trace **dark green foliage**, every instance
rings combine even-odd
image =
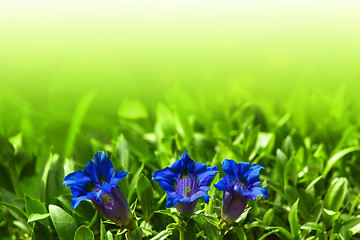
[[[359,160],[360,155],[359,128],[349,115],[345,122],[337,124],[330,115],[319,120],[322,124],[310,125],[312,118],[296,119],[287,113],[281,114],[265,107],[261,108],[248,103],[234,103],[230,106],[208,105],[184,106],[158,103],[155,107],[149,107],[139,100],[127,100],[121,103],[118,112],[111,118],[86,114],[95,95],[91,93],[83,98],[67,125],[54,125],[50,122],[48,128],[40,125],[36,114],[27,116],[25,123],[16,132],[0,137],[1,180],[0,215],[0,238],[32,239],[137,239],[141,235],[146,239],[179,239],[181,230],[186,239],[295,239],[359,239],[360,226],[359,191]],[[222,205],[222,194],[211,185],[209,205],[200,200],[192,217],[179,216],[174,209],[166,209],[166,196],[158,184],[150,180],[153,173],[157,170],[171,165],[187,149],[193,160],[218,167],[220,173],[215,176],[215,183],[225,174],[220,169],[224,158],[260,164],[266,168],[260,172],[263,187],[269,189],[269,199],[261,198],[249,202],[248,207],[232,227],[226,227],[220,218]],[[131,231],[123,230],[97,213],[90,202],[82,202],[74,212],[71,207],[71,193],[62,183],[64,175],[83,168],[96,151],[105,151],[112,161],[116,171],[126,170],[131,173],[119,185],[130,204],[138,221],[138,226]]]

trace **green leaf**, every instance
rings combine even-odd
[[[322,175],[324,179],[328,173],[334,165],[346,155],[353,152],[358,151],[360,151],[360,146],[353,146],[355,147],[350,147],[342,150],[338,152],[330,158],[327,162],[324,170]]]
[[[276,227],[268,227],[264,230],[270,230],[268,231],[275,230],[279,230],[279,232],[281,235],[285,237],[285,239],[293,239],[293,237],[291,233],[284,228],[282,227],[274,226]]]
[[[49,224],[48,220],[46,219],[47,217],[37,219],[35,217],[35,216],[32,216],[32,219],[35,219],[37,220],[35,220],[30,221],[30,216],[35,214],[41,215],[46,214],[47,214],[47,211],[43,203],[36,199],[29,197],[31,196],[25,195],[25,206],[26,212],[28,216],[29,217],[28,222],[36,221],[40,220],[40,223],[47,227]],[[36,216],[38,217],[40,217],[41,216]]]
[[[49,207],[49,211],[51,219],[54,225],[56,231],[60,240],[66,240],[73,239],[76,231],[77,227],[72,217],[66,212],[61,208],[55,205],[50,204]]]
[[[95,238],[93,232],[87,227],[83,225],[81,226],[76,230],[74,240],[94,240]]]
[[[291,184],[292,186],[296,186],[297,182],[298,175],[297,168],[297,159],[293,155],[286,164],[284,170],[284,183],[285,187]]]
[[[172,232],[167,230],[162,230],[164,231],[159,232],[157,235],[150,239],[153,240],[164,240],[168,238],[168,236],[172,235]]]
[[[289,157],[291,157],[293,154],[295,150],[293,142],[291,136],[287,136],[284,141],[282,147],[283,150],[285,154]]]
[[[114,238],[113,239],[113,234],[108,230],[106,234],[107,240],[113,240]],[[142,239],[140,238],[142,237],[138,238],[136,239]]]
[[[116,148],[116,152],[117,156],[120,160],[122,166],[124,170],[128,171],[130,170],[129,165],[129,154],[128,143],[123,134],[121,134],[118,140],[118,142]]]
[[[339,233],[340,240],[350,240],[350,236],[351,237],[348,229],[344,226],[343,225],[340,229],[340,235]]]
[[[220,235],[219,226],[220,222],[218,217],[214,214],[215,215],[203,215],[203,214],[201,215],[204,221],[205,230],[206,234],[209,238],[210,239],[219,239]]]
[[[267,238],[267,237],[280,231],[279,229],[275,229],[265,234],[258,239],[259,240],[263,240]]]
[[[263,220],[263,224],[266,226],[270,226],[273,220],[274,216],[274,211],[273,209],[269,209],[264,215]]]
[[[294,239],[298,239],[299,237],[299,233],[300,227],[298,221],[297,211],[299,199],[291,206],[288,217],[290,225],[291,233]]]
[[[360,232],[360,217],[354,217],[352,218],[346,222],[345,222],[343,226],[344,226],[350,231],[351,235],[351,236],[356,234]]]
[[[299,228],[303,230],[308,230],[312,231],[313,230],[323,232],[326,230],[323,226],[317,223],[313,222],[308,222],[304,224]]]
[[[235,227],[235,225],[232,229],[236,234],[238,240],[246,240],[247,238],[245,233],[241,227]]]
[[[0,136],[0,163],[7,168],[12,161],[14,157],[14,148],[12,145],[8,140],[8,139],[2,136]]]
[[[53,237],[50,232],[48,228],[44,226],[40,223],[39,222],[35,222],[34,229],[33,233],[32,231],[31,239],[34,240],[52,240],[53,238]]]
[[[100,223],[100,240],[107,240],[106,231],[105,227],[101,218]]]
[[[249,212],[252,207],[247,207],[249,208],[246,208],[240,216],[235,222],[239,224],[243,223],[245,220]]]
[[[288,160],[287,156],[285,154],[281,149],[277,149],[276,154],[276,165],[277,175],[279,179],[281,184],[284,185],[284,169],[286,164]]]
[[[318,177],[311,182],[311,183],[307,185],[306,190],[305,188],[306,193],[310,193],[312,190],[312,189],[315,185],[317,183],[322,179],[322,176],[320,176]]]
[[[153,202],[153,189],[151,184],[149,180],[142,174],[138,178],[136,190],[137,188],[137,193],[143,213],[144,219],[147,220],[150,218],[153,211],[153,206],[152,208]]]
[[[87,111],[96,95],[95,91],[91,91],[86,94],[81,100],[75,110],[71,120],[66,140],[65,144],[64,155],[66,157],[70,157],[72,151],[75,144],[76,137],[79,132]]]
[[[193,219],[189,219],[189,221],[187,223],[186,228],[184,234],[185,238],[183,239],[196,239],[196,223]]]
[[[2,202],[0,202],[0,206],[5,206],[9,211],[14,218],[20,221],[26,221],[27,218],[25,213],[19,208],[18,207],[8,203]]]
[[[324,203],[324,208],[337,212],[340,208],[344,200],[347,188],[347,179],[342,177],[343,178],[335,178],[332,182],[325,196]]]
[[[127,232],[125,236],[127,240],[135,240],[142,239],[143,233],[142,229],[139,227],[137,227],[137,228],[131,231]]]
[[[48,213],[40,214],[38,213],[34,213],[30,215],[28,219],[28,223],[36,221],[38,221],[43,222],[40,220],[43,220],[49,217],[51,215]],[[47,222],[46,222],[47,224],[49,223]],[[45,226],[47,226],[46,224]]]

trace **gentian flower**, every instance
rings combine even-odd
[[[169,167],[156,171],[153,175],[153,180],[157,181],[164,191],[168,193],[166,206],[169,208],[175,206],[179,213],[191,215],[194,210],[199,198],[203,198],[205,203],[208,203],[210,197],[206,192],[210,190],[208,187],[211,183],[214,176],[219,170],[215,167],[209,167],[207,168],[205,163],[195,163],[188,155],[186,150],[179,161],[179,159]]]
[[[265,168],[257,164],[254,164],[250,166],[250,162],[241,162],[237,164],[234,160],[224,159],[222,166],[224,171],[227,175],[214,185],[218,190],[224,191],[223,196],[223,200],[222,219],[229,224],[234,223],[238,217],[242,214],[249,200],[250,199],[255,200],[259,196],[263,196],[268,198],[268,194],[267,189],[258,186],[260,182],[259,175],[259,171]]]
[[[127,201],[121,190],[117,185],[119,181],[127,176],[128,172],[124,171],[117,171],[113,172],[114,168],[110,160],[105,153],[98,151],[94,157],[94,162],[90,159],[84,170],[80,170],[69,174],[64,178],[63,184],[70,187],[73,197],[71,203],[74,210],[77,207],[81,201],[91,200],[96,209],[103,215],[115,223],[122,226],[128,225],[132,217],[132,215]]]

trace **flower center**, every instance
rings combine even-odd
[[[242,179],[238,180],[236,180],[235,184],[235,188],[238,188],[245,191],[248,190],[247,185],[246,187],[246,182]]]
[[[181,178],[179,179],[175,188],[175,191],[184,197],[191,197],[197,190],[196,178],[186,177],[184,178]]]
[[[186,197],[190,197],[191,188],[190,187],[186,187]]]

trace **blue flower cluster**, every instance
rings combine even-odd
[[[113,222],[121,226],[126,226],[130,225],[133,218],[127,201],[121,190],[117,185],[119,181],[126,177],[128,173],[124,171],[118,171],[112,172],[114,168],[109,158],[102,152],[97,152],[94,157],[94,161],[90,160],[86,166],[85,169],[71,173],[65,177],[63,184],[70,187],[73,197],[71,202],[74,210],[82,200],[90,200],[98,211]],[[215,174],[219,172],[215,166],[207,167],[205,163],[196,163],[189,157],[186,150],[185,153],[169,167],[156,171],[153,175],[153,180],[157,181],[163,190],[167,192],[167,207],[175,207],[180,214],[189,215],[193,213],[199,199],[203,198],[204,202],[208,203],[210,197],[207,192]],[[256,164],[251,165],[247,162],[236,163],[236,161],[225,159],[222,165],[224,171],[227,175],[214,185],[216,189],[224,191],[223,198],[222,219],[230,225],[241,215],[250,199],[254,200],[260,196],[269,197],[266,189],[259,186],[260,181],[259,176],[259,171],[264,168]]]

